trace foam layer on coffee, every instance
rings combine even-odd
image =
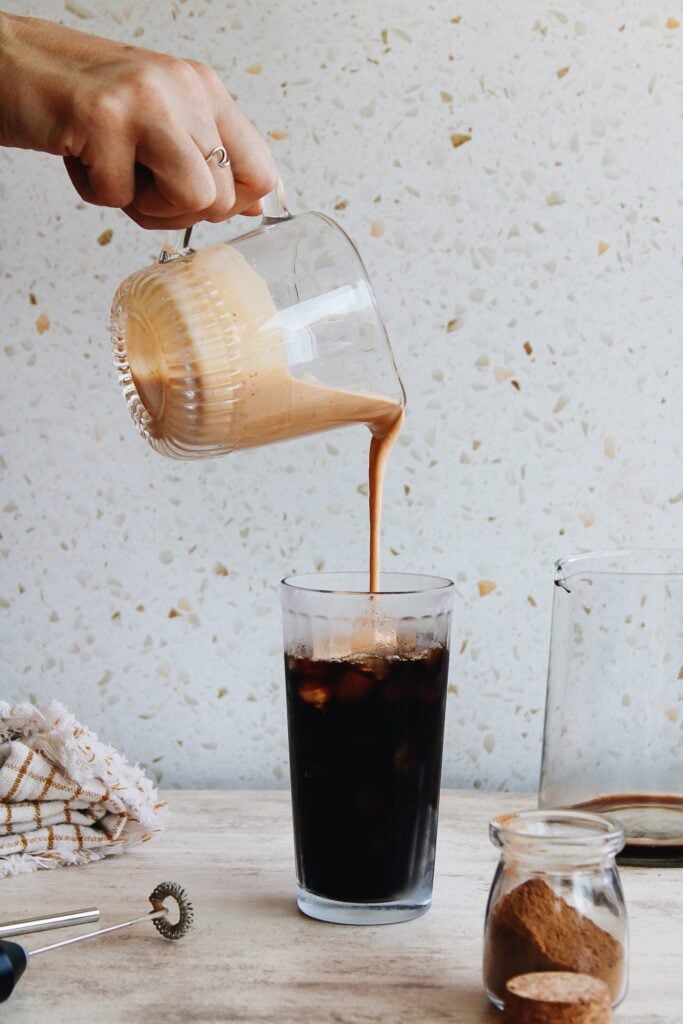
[[[364,656],[377,657],[389,657],[398,653],[399,646],[395,620],[369,611],[367,615],[356,618],[349,629],[338,633],[333,630],[327,635],[316,636],[311,649],[307,654],[314,660],[346,660]]]

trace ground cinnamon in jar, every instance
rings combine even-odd
[[[625,958],[623,945],[607,931],[597,925],[556,894],[546,882],[539,878],[531,878],[505,894],[492,908],[488,922],[484,958],[484,979],[487,988],[501,999],[505,998],[506,981],[517,975],[545,971],[561,971],[587,974],[606,982],[614,1002],[621,996],[624,980]]]

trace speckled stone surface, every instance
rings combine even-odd
[[[339,5],[327,0],[137,3],[10,2],[7,9],[207,61],[215,66],[245,112],[270,139],[294,209],[331,212],[359,244],[385,316],[410,399],[406,429],[390,465],[385,500],[384,567],[447,574],[457,581],[444,779],[446,785],[534,789],[538,775],[554,558],[581,550],[680,544],[683,503],[680,394],[683,382],[680,158],[683,16],[676,4],[575,0],[551,8],[528,0],[415,4],[400,0]],[[155,256],[162,236],[144,233],[116,211],[83,207],[55,157],[0,150],[2,344],[0,348],[0,621],[3,667],[0,697],[12,700],[60,697],[86,722],[170,785],[284,786],[287,776],[278,579],[290,572],[365,566],[367,438],[362,427],[206,463],[176,464],[162,460],[137,437],[116,384],[106,327],[110,299],[120,279]],[[244,227],[203,226],[195,237],[206,244]]]

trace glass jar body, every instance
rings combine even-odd
[[[504,1003],[506,982],[515,975],[547,971],[565,971],[588,974],[607,983],[614,1007],[625,997],[628,978],[628,933],[626,909],[614,855],[623,839],[623,832],[607,820],[594,815],[576,815],[548,812],[531,812],[491,822],[492,841],[502,849],[492,885],[486,911],[483,972],[486,995],[500,1009]],[[592,824],[587,819],[608,822],[607,831],[595,831],[593,843],[587,837]]]

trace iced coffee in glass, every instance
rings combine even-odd
[[[367,574],[358,572],[290,577],[282,583],[289,748],[299,909],[310,916],[335,923],[370,924],[404,921],[424,913],[431,905],[447,684],[449,634],[453,584],[445,578],[383,572],[377,593],[367,592]]]

